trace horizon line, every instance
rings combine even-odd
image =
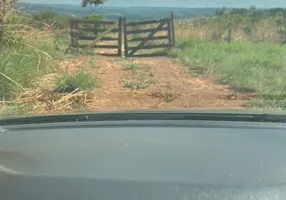
[[[228,9],[229,7],[230,9],[237,8],[249,8],[249,7],[254,5],[257,8],[261,9],[261,8],[265,9],[278,8],[286,8],[286,6],[266,7],[262,6],[257,6],[254,4],[244,7],[240,6],[236,6],[228,7],[224,5],[220,6],[207,7],[203,6],[189,7],[185,7],[167,6],[114,6],[104,5],[102,8],[139,8],[178,8],[185,9],[192,8],[209,9],[216,8],[220,8],[224,7]],[[68,5],[77,6],[77,4],[80,8],[81,6],[80,4],[68,3],[46,3],[48,2],[43,3],[35,2],[31,2],[19,1],[19,3],[33,4],[40,5]]]

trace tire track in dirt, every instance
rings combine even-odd
[[[151,97],[143,93],[134,91],[124,88],[124,84],[123,80],[126,75],[122,65],[120,61],[116,60],[116,58],[97,56],[97,63],[100,68],[93,71],[94,75],[100,79],[102,83],[102,87],[95,92],[95,96],[94,101],[89,105],[89,109],[136,109],[149,108],[154,102],[159,101]]]
[[[245,108],[245,100],[247,96],[243,94],[235,93],[227,86],[213,83],[212,78],[202,77],[192,77],[190,74],[186,73],[183,65],[167,57],[145,58],[132,58],[124,59],[98,56],[96,60],[98,67],[91,72],[102,80],[102,88],[96,90],[94,100],[88,107],[88,109],[96,110],[131,109],[165,108],[193,108],[212,109],[216,108],[225,109],[241,109]],[[132,72],[124,70],[124,65],[129,63],[137,64],[147,68],[151,71],[153,83],[149,87],[136,90],[124,87],[124,81],[134,79]]]

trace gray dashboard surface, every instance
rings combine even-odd
[[[150,126],[138,127],[102,127],[43,129],[32,129],[0,132],[0,194],[5,196],[4,200],[25,199],[35,199],[39,200],[54,199],[123,199],[127,200],[144,199],[213,199],[257,199],[278,200],[286,199],[286,188],[284,184],[286,180],[286,129],[241,128],[173,127],[154,127]]]

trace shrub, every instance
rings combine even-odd
[[[47,25],[52,25],[52,28],[55,29],[61,29],[68,28],[69,24],[68,21],[70,20],[66,17],[65,17],[58,15],[58,13],[54,11],[40,11],[42,12],[37,12],[32,14],[32,19],[30,23],[35,27],[40,28],[42,28],[46,26]]]
[[[32,14],[32,19],[35,20],[47,23],[48,24],[50,24],[59,19],[59,17],[55,11],[42,11],[40,12],[39,12]]]
[[[105,18],[103,16],[95,14],[91,14],[91,15],[84,16],[83,19],[90,20],[102,20]]]
[[[242,27],[243,32],[247,35],[250,35],[252,32],[252,26],[250,24],[246,24],[246,25]]]
[[[70,93],[76,90],[77,89],[82,90],[88,90],[99,87],[100,86],[99,81],[98,79],[89,73],[83,72],[78,72],[74,74],[70,74],[66,73],[61,75],[56,81],[57,89],[56,87],[55,92],[62,93]]]
[[[98,15],[94,14],[90,14],[92,15],[84,16],[83,19],[88,20],[92,20],[96,21],[98,20],[102,20],[104,19],[103,16]],[[92,27],[97,28],[103,28],[104,26],[105,25],[100,25],[100,26],[97,24],[93,24],[87,23],[83,24],[85,23],[81,23],[83,28],[94,28]]]

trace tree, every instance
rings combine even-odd
[[[106,0],[82,0],[82,7],[88,7],[93,11],[95,12],[99,6],[102,6],[105,1],[108,1]]]
[[[249,12],[250,15],[255,15],[257,11],[256,7],[257,6],[253,5],[251,7],[250,5]]]
[[[222,8],[217,8],[215,14],[217,16],[221,16],[225,14],[226,10],[226,8],[224,7]]]

